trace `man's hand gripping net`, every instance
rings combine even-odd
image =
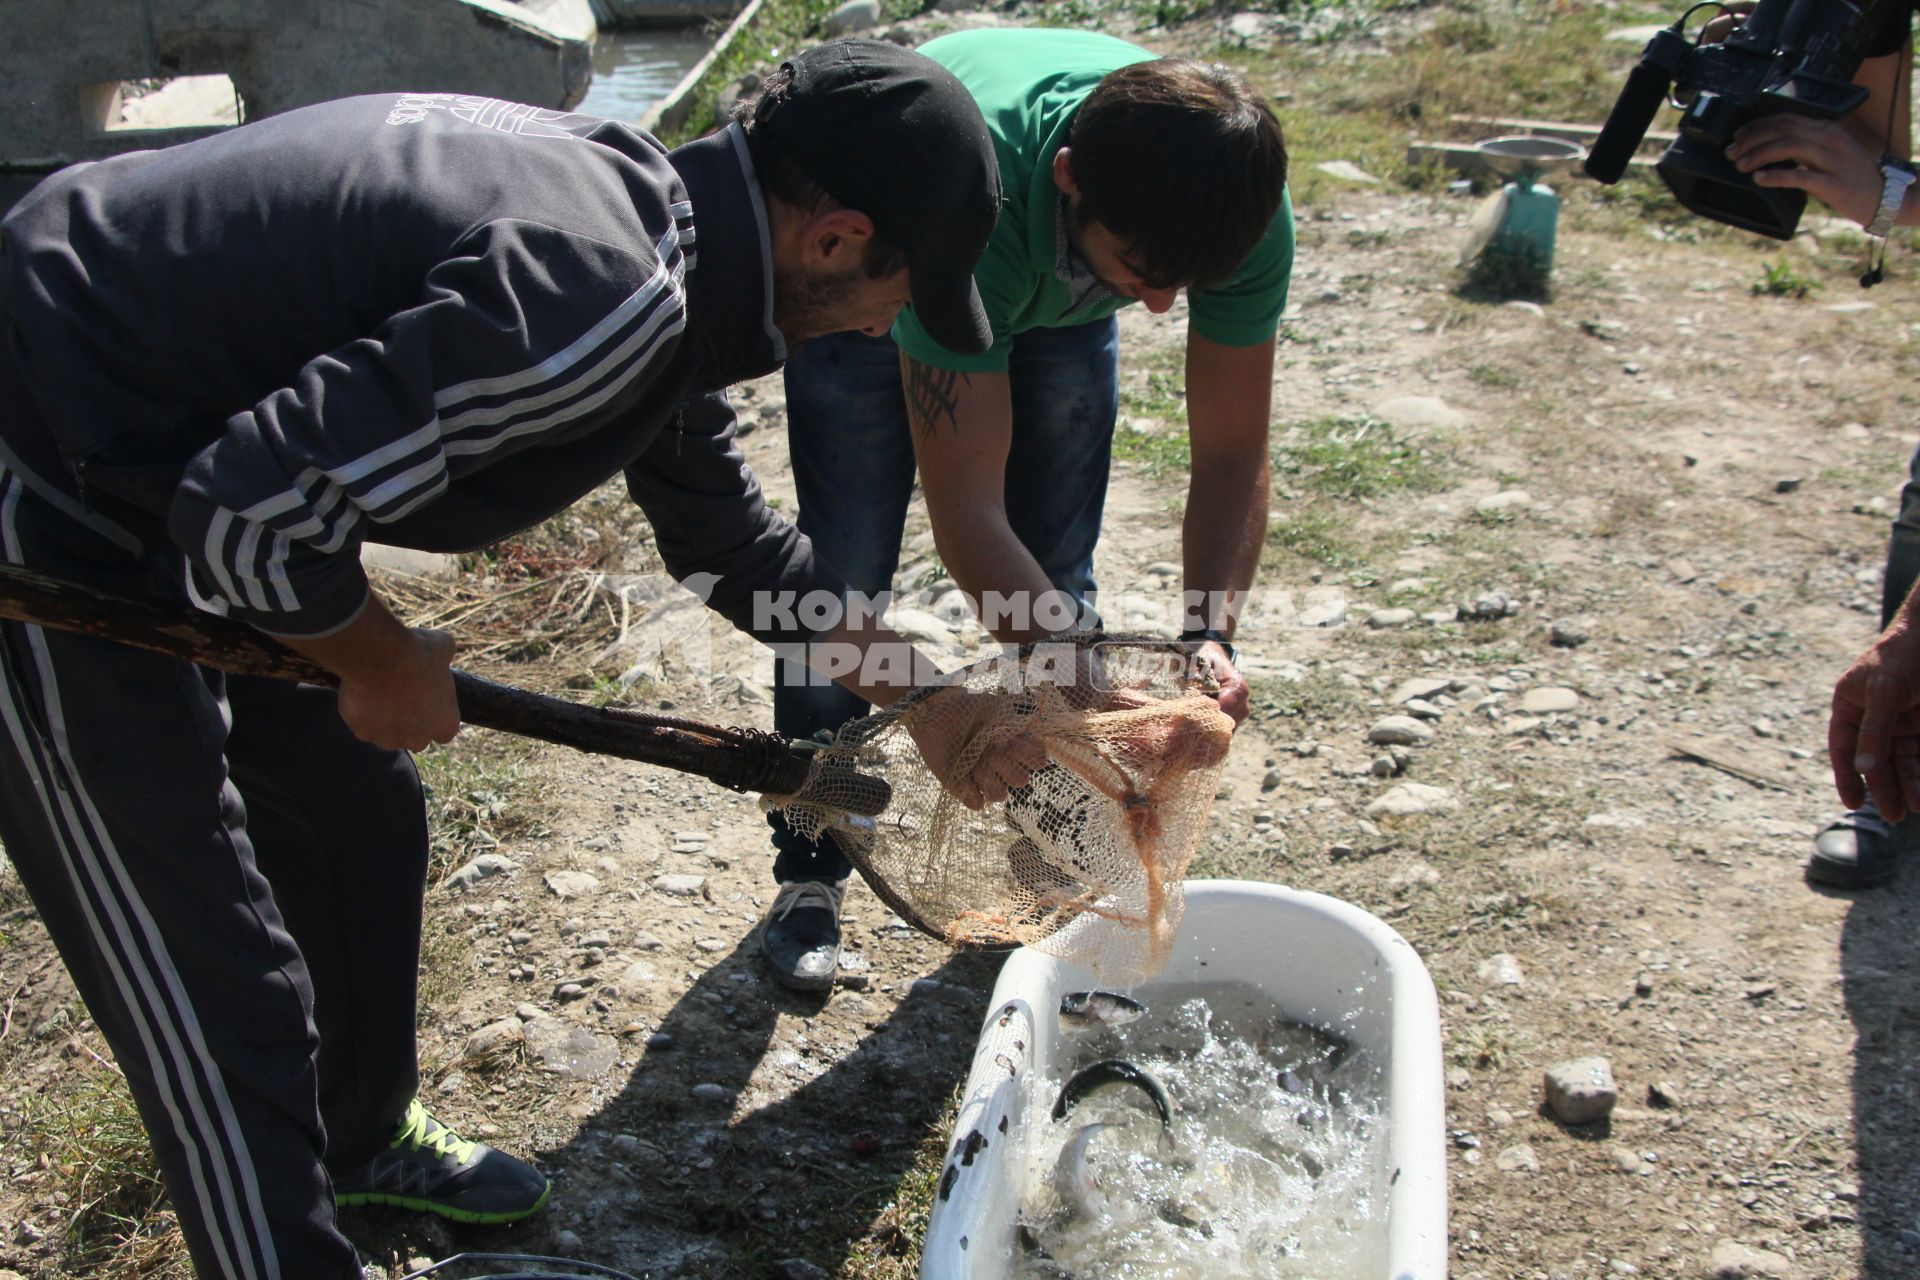
[[[822,750],[801,792],[769,801],[802,833],[829,832],[879,896],[909,923],[959,946],[1025,945],[1088,967],[1109,982],[1137,981],[1163,966],[1184,908],[1180,886],[1203,833],[1235,726],[1206,693],[1208,672],[1188,647],[1157,641],[1102,640],[1090,644],[1052,643],[982,662],[843,730],[836,744]],[[876,819],[849,818],[837,792],[856,771],[890,783],[894,803]],[[1003,801],[969,809],[939,779],[1030,773]]]

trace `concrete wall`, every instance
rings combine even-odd
[[[0,47],[0,102],[14,126],[0,140],[0,168],[43,170],[136,148],[161,146],[217,130],[217,126],[159,129],[107,129],[119,116],[117,88],[121,81],[221,73],[231,78],[249,120],[330,98],[385,91],[454,91],[567,108],[583,96],[590,77],[594,24],[588,0],[124,0],[6,0],[7,40]]]

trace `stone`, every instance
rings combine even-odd
[[[1444,718],[1445,712],[1443,708],[1424,699],[1417,698],[1409,700],[1402,705],[1408,714],[1425,721],[1437,721]]]
[[[1403,681],[1394,688],[1388,699],[1390,703],[1399,704],[1415,699],[1425,699],[1436,693],[1447,691],[1453,683],[1450,678],[1438,677],[1415,677]]]
[[[1367,805],[1365,811],[1368,817],[1399,817],[1449,813],[1458,811],[1459,802],[1444,788],[1414,782],[1400,783]]]
[[[1504,490],[1482,498],[1475,502],[1476,513],[1493,514],[1531,509],[1535,502],[1526,490]]]
[[[1381,180],[1350,161],[1341,160],[1319,162],[1316,167],[1322,172],[1344,180],[1364,184],[1376,184]]]
[[[1379,630],[1401,628],[1416,621],[1418,616],[1415,610],[1408,608],[1384,608],[1371,611],[1366,620],[1367,625],[1373,629]]]
[[[1477,973],[1481,982],[1488,986],[1523,986],[1525,979],[1524,971],[1515,957],[1508,953],[1501,952],[1489,957],[1478,966]]]
[[[545,882],[550,891],[562,900],[590,895],[600,887],[599,879],[589,873],[578,871],[560,871],[548,873],[545,877]]]
[[[878,0],[846,0],[825,17],[823,25],[825,35],[830,38],[850,35],[870,29],[878,24],[882,17],[882,7]]]
[[[618,1042],[581,1027],[576,1027],[556,1017],[541,1017],[524,1024],[523,1031],[529,1052],[545,1072],[584,1081],[600,1077],[612,1069],[618,1059]]]
[[[1668,1081],[1658,1081],[1649,1086],[1647,1099],[1650,1105],[1662,1109],[1679,1109],[1683,1104],[1683,1095],[1677,1086]]]
[[[1389,877],[1386,888],[1397,896],[1407,896],[1417,891],[1433,888],[1441,883],[1441,877],[1438,870],[1423,860],[1416,860],[1413,864]]]
[[[729,1101],[733,1093],[725,1086],[715,1083],[707,1082],[694,1085],[690,1091],[691,1096],[700,1101],[712,1103]]]
[[[640,931],[634,935],[631,944],[636,949],[648,951],[659,950],[663,945],[660,939],[648,931]]]
[[[1495,1167],[1503,1172],[1532,1174],[1539,1171],[1540,1163],[1536,1154],[1529,1144],[1521,1143],[1504,1149],[1495,1157]]]
[[[1789,1280],[1795,1274],[1791,1262],[1781,1255],[1753,1248],[1731,1240],[1723,1239],[1716,1242],[1710,1255],[1708,1275],[1709,1280]]]
[[[1437,397],[1411,395],[1390,398],[1377,403],[1373,408],[1373,415],[1391,425],[1405,429],[1450,429],[1464,425],[1466,416]]]
[[[1594,1123],[1609,1118],[1618,1099],[1618,1088],[1614,1080],[1609,1060],[1597,1055],[1562,1062],[1548,1068],[1543,1077],[1548,1107],[1563,1123],[1572,1126]]]
[[[515,1051],[524,1041],[523,1023],[517,1018],[506,1018],[482,1026],[469,1035],[463,1045],[462,1061],[470,1066],[497,1062]]]
[[[1368,734],[1368,741],[1379,745],[1419,745],[1431,741],[1435,733],[1433,728],[1412,716],[1395,715],[1384,717],[1373,725]]]
[[[1347,616],[1347,603],[1343,594],[1313,591],[1309,591],[1307,598],[1297,617],[1298,625],[1305,628],[1334,628],[1343,624]]]
[[[936,614],[918,609],[896,607],[889,612],[889,620],[894,630],[911,643],[930,649],[946,649],[953,646],[956,639],[954,630]]]
[[[1552,623],[1550,629],[1550,641],[1553,646],[1565,648],[1576,648],[1587,643],[1590,638],[1590,632],[1584,625],[1573,621],[1562,620]]]
[[[1775,492],[1781,494],[1789,494],[1798,490],[1803,485],[1803,477],[1796,475],[1777,477],[1774,486]]]
[[[669,874],[658,877],[652,882],[655,889],[670,896],[683,897],[705,896],[707,891],[707,882],[704,876],[692,874]]]
[[[1530,688],[1521,696],[1520,709],[1529,714],[1541,715],[1573,711],[1578,706],[1580,699],[1579,694],[1570,688],[1547,686]]]
[[[450,891],[465,892],[485,879],[510,874],[521,869],[521,864],[503,855],[490,853],[480,855],[449,874],[444,883]]]
[[[408,577],[446,580],[457,579],[460,573],[457,559],[451,555],[407,548],[393,547],[368,542],[362,544],[360,556],[363,565]]]
[[[967,594],[955,588],[942,593],[930,606],[932,613],[949,627],[957,631],[976,615]]]
[[[613,984],[621,995],[628,999],[637,999],[657,982],[658,978],[654,969],[645,962],[636,960],[627,966]]]
[[[1496,620],[1517,611],[1517,606],[1504,591],[1492,590],[1476,596],[1472,603],[1461,608],[1460,613],[1468,618],[1480,620]]]

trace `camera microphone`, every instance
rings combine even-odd
[[[1612,184],[1619,181],[1661,106],[1665,102],[1672,80],[1667,72],[1649,60],[1643,60],[1633,68],[1584,163],[1585,173],[1603,184]]]

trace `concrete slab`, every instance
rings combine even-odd
[[[381,91],[459,92],[557,108],[572,107],[587,89],[595,27],[589,0],[385,0],[375,7],[356,0],[141,0],[9,0],[8,39],[0,50],[0,102],[15,125],[0,142],[0,169],[48,171],[73,162],[182,141],[224,127],[217,123],[179,124],[187,103],[160,112],[157,128],[142,106],[129,116],[125,82],[226,76],[240,100],[239,118],[254,119],[327,99]]]

